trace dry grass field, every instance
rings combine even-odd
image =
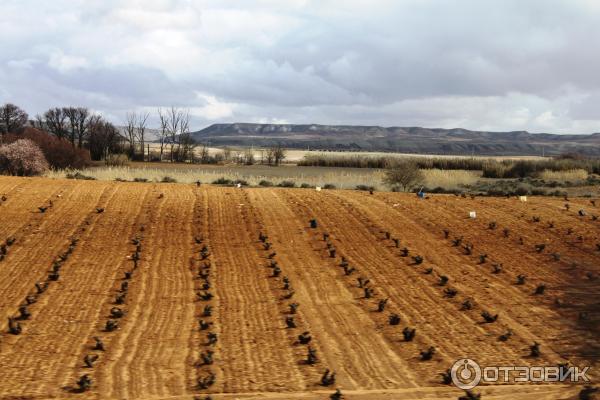
[[[150,181],[159,182],[166,176],[170,177],[181,183],[193,183],[199,180],[204,183],[210,183],[220,178],[225,178],[233,180],[241,179],[246,181],[251,185],[257,186],[262,180],[266,180],[276,185],[283,181],[294,181],[299,187],[302,182],[315,186],[323,186],[328,183],[333,184],[342,189],[354,189],[356,185],[365,184],[375,185],[380,189],[386,189],[380,182],[384,171],[375,169],[353,168],[342,168],[283,166],[254,165],[250,166],[238,165],[215,165],[168,163],[146,163],[132,162],[129,166],[119,167],[95,167],[83,169],[79,172],[99,180],[109,180],[122,179],[132,181],[136,178],[144,178]],[[64,178],[71,171],[61,170],[55,171],[51,170],[45,176],[52,178]],[[455,171],[444,171],[450,173]]]
[[[422,154],[392,152],[356,151],[329,151],[325,152],[321,150],[286,149],[286,154],[285,163],[296,163],[302,160],[307,156],[316,155],[329,155],[335,157],[353,156],[370,157],[397,157],[401,158],[408,157],[424,157],[447,158],[466,158],[489,159],[501,161],[502,160],[542,160],[545,158],[538,156],[466,156]],[[233,154],[237,153],[242,154],[249,151],[249,147],[227,146],[226,148]],[[258,147],[252,147],[251,150],[257,160],[265,156],[266,149]],[[159,154],[161,146],[157,143],[148,143],[150,153]],[[224,152],[225,147],[207,147],[208,153],[213,155]],[[198,156],[201,154],[202,146],[197,146],[193,152]],[[169,148],[167,145],[163,152],[168,155]],[[169,157],[165,156],[165,159]]]
[[[378,190],[390,190],[382,182],[384,175],[384,169],[360,168],[311,167],[299,166],[282,166],[274,167],[262,165],[246,166],[216,166],[191,164],[187,165],[173,164],[131,163],[131,165],[122,167],[95,167],[85,169],[79,172],[99,180],[114,180],[121,179],[131,181],[137,178],[142,178],[159,183],[166,176],[170,177],[181,183],[194,183],[199,180],[208,184],[222,177],[232,180],[242,179],[254,186],[258,186],[261,181],[265,180],[277,185],[285,181],[292,181],[298,186],[304,183],[314,186],[323,186],[330,183],[341,189],[353,189],[358,185],[372,186]],[[421,171],[423,178],[423,184],[432,188],[440,186],[449,189],[456,189],[464,185],[472,185],[482,178],[479,171],[427,169]],[[49,170],[45,176],[52,178],[64,178],[72,171],[60,170]],[[571,174],[561,174],[558,178],[569,177]]]
[[[337,387],[351,400],[457,399],[464,392],[441,381],[441,375],[459,358],[471,357],[483,365],[591,365],[594,379],[600,351],[600,221],[594,218],[600,211],[589,199],[530,198],[525,203],[513,198],[478,198],[438,195],[422,201],[408,194],[266,188],[243,189],[193,185],[0,177],[0,243],[6,243],[0,263],[0,399],[77,398],[177,399],[328,399]],[[554,384],[508,384],[476,387],[483,399],[577,399],[581,386]],[[336,372],[336,383],[326,388],[319,383],[326,368]],[[85,374],[92,380],[88,392],[78,393],[77,381]],[[421,360],[420,352],[434,345],[436,351],[431,360]],[[405,342],[402,331],[405,327],[417,329],[413,340]],[[298,343],[298,335],[308,330],[312,338],[308,345]],[[495,322],[484,324],[483,311],[500,316]],[[530,356],[530,345],[540,343],[540,357]],[[307,364],[308,347],[316,351],[315,364]],[[357,278],[369,279],[368,290],[359,287]],[[401,318],[398,325],[389,325],[392,313]],[[382,313],[377,310],[382,299],[389,299]],[[513,335],[505,342],[498,338],[509,330]],[[525,284],[517,285],[518,275],[526,275]],[[468,218],[469,211],[477,211],[477,219]],[[311,228],[310,219],[317,219],[317,228]],[[294,327],[287,327],[287,318],[293,318]],[[543,284],[545,292],[533,294]],[[293,315],[291,303],[299,304]],[[104,347],[98,350],[96,336]]]

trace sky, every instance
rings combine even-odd
[[[175,106],[189,110],[193,131],[220,122],[302,123],[427,127],[582,134],[600,132],[600,1],[594,0],[229,0],[0,0],[0,103],[11,102],[25,109],[32,117],[53,106],[86,106],[117,124],[124,124],[127,111],[151,112],[151,124],[156,125],[156,108]]]

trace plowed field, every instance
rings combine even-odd
[[[0,399],[57,398],[198,399],[327,399],[339,387],[346,399],[456,399],[465,392],[443,382],[442,376],[458,359],[471,358],[483,366],[589,366],[593,385],[600,354],[600,219],[600,207],[588,199],[530,198],[524,203],[515,198],[474,198],[439,195],[423,200],[406,194],[271,188],[247,189],[191,185],[58,180],[0,177],[0,300]],[[485,399],[577,399],[582,385],[550,383],[482,384],[473,390]],[[325,370],[335,371],[335,382],[322,382]],[[431,359],[422,359],[421,353],[434,346]],[[486,323],[482,312],[498,318]],[[539,354],[531,354],[534,343],[539,343]],[[414,338],[404,335],[414,329]]]

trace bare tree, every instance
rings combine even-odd
[[[243,154],[241,151],[235,150],[237,151],[233,151],[232,154],[231,158],[233,162],[239,164],[243,163]]]
[[[231,157],[231,149],[227,146],[223,148],[223,157],[225,161],[230,161]]]
[[[176,159],[177,161],[184,162],[189,161],[193,163],[194,161],[194,152],[197,144],[189,131],[179,134],[178,141],[178,150],[176,154],[177,158]]]
[[[180,123],[180,128],[179,132],[181,135],[190,133],[189,125],[190,123],[190,119],[189,112],[187,109],[186,111],[182,111],[180,112],[181,116]]]
[[[189,131],[189,123],[190,121],[189,112],[172,106],[164,115],[164,126],[166,130],[166,139],[168,140],[170,149],[170,158],[171,162],[181,159],[187,159],[189,150],[195,146],[195,143]],[[161,126],[163,126],[163,116],[161,116]]]
[[[172,107],[168,112],[167,117],[169,137],[170,153],[170,161],[173,162],[174,160],[174,151],[175,145],[177,141],[177,136],[179,128],[180,118],[181,118],[180,113],[176,108]]]
[[[129,145],[128,150],[129,156],[132,160],[135,156],[135,151],[137,134],[136,132],[137,126],[137,122],[138,118],[136,112],[126,113],[125,137]]]
[[[248,165],[252,165],[255,164],[255,158],[253,148],[249,148],[244,151],[244,164]]]
[[[271,147],[266,149],[266,156],[264,157],[264,161],[266,161],[267,165],[273,165],[275,157],[275,151],[273,147]]]
[[[266,161],[268,165],[273,165],[277,166],[286,158],[285,149],[280,145],[282,144],[278,144],[267,148],[266,153]]]
[[[103,121],[103,119],[101,115],[95,114],[91,114],[88,120],[87,126],[88,124],[88,129],[89,129],[94,125],[98,123]]]
[[[276,166],[280,165],[283,161],[285,159],[286,155],[285,149],[280,145],[282,144],[278,144],[275,148],[274,157],[275,157],[274,161]]]
[[[145,148],[144,150],[145,142],[145,136],[147,125],[147,121],[149,117],[149,112],[144,112],[139,115],[137,119],[137,128],[136,130],[137,140],[140,145],[141,152],[142,156],[142,161],[145,161]]]
[[[177,149],[176,153],[177,157],[177,161],[181,161],[183,162],[188,161],[194,162],[194,150],[197,145],[196,141],[193,138],[189,129],[189,124],[190,120],[188,111],[181,111],[180,114],[179,130],[179,134],[176,136],[177,140]]]
[[[167,125],[169,134],[170,144],[170,159],[173,163],[175,154],[174,149],[176,144],[178,140],[177,136],[179,133],[182,116],[182,111],[172,106],[168,111],[167,116]]]
[[[122,152],[121,138],[122,138],[117,129],[110,123],[104,120],[99,116],[95,115],[90,118],[88,123],[89,135],[89,145],[91,158],[94,160],[98,160],[105,159],[108,155]]]
[[[75,130],[76,108],[74,107],[64,107],[63,106],[62,111],[66,118],[68,122],[69,130],[68,140],[69,140],[73,147],[75,147],[75,141],[76,135]]]
[[[28,118],[28,114],[23,110],[17,106],[10,103],[6,103],[0,107],[0,140],[2,139],[4,134],[14,132],[23,127],[27,122]]]
[[[90,118],[90,113],[88,109],[83,107],[78,107],[77,109],[75,123],[76,121],[76,130],[78,145],[79,148],[82,148],[87,135],[87,131],[89,116]]]
[[[39,123],[43,125],[48,131],[54,135],[59,138],[66,138],[68,133],[68,126],[67,117],[65,113],[63,108],[56,107],[48,110],[44,113],[42,117],[37,117]]]
[[[387,185],[393,188],[399,188],[404,191],[411,189],[422,177],[421,171],[416,163],[411,160],[401,160],[392,168],[387,170],[383,179],[383,182]]]
[[[203,144],[200,145],[199,152],[199,157],[200,163],[205,164],[209,163],[210,159],[209,149],[207,145],[203,143]]]
[[[88,109],[83,107],[64,107],[62,110],[69,122],[70,130],[70,136],[69,138],[72,145],[75,146],[76,140],[78,147],[82,148],[87,130],[87,124],[90,114]]]
[[[160,108],[159,107],[158,113],[160,124],[159,138],[160,148],[160,161],[163,161],[163,156],[164,150],[168,136],[169,136],[168,129],[167,117],[167,113]]]

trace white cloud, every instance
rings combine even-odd
[[[21,69],[25,69],[29,70],[33,69],[33,66],[36,62],[36,60],[31,58],[24,58],[26,59],[15,60],[11,60],[7,61],[6,65],[10,68]]]
[[[234,115],[234,110],[235,104],[222,102],[218,100],[215,96],[200,93],[196,93],[198,98],[205,104],[199,107],[195,107],[191,109],[191,114],[210,120],[217,120],[230,117]]]
[[[191,109],[195,129],[216,121],[269,121],[457,127],[480,129],[545,131],[568,133],[587,133],[600,130],[600,113],[597,106],[600,95],[600,36],[596,34],[600,11],[596,0],[463,0],[350,0],[342,2],[330,0],[261,0],[250,2],[227,0],[4,0],[0,17],[0,89],[0,101],[16,102],[33,114],[59,104],[83,104],[120,120],[127,110],[175,105]]]
[[[62,51],[58,50],[51,53],[49,58],[48,65],[62,73],[67,73],[74,69],[85,68],[89,66],[88,60],[84,57],[69,55],[64,54]]]

